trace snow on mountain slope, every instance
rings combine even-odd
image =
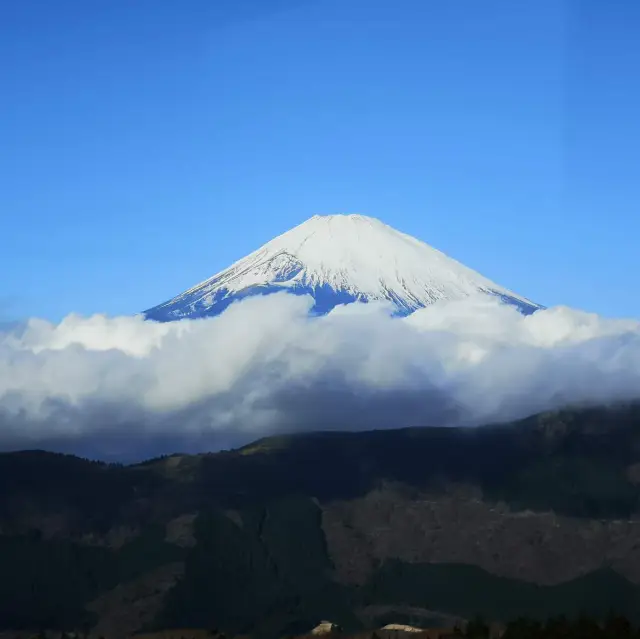
[[[253,295],[285,291],[299,295],[309,294],[316,300],[312,312],[325,313],[337,305],[356,301],[389,300],[404,315],[439,300],[456,300],[481,292],[495,296],[527,313],[536,311],[540,306],[502,287],[417,239],[398,231],[376,219],[360,215],[316,215],[300,225],[277,237],[223,271],[172,299],[145,312],[146,318],[161,321],[217,315],[234,301]]]

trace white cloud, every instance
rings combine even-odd
[[[391,318],[385,306],[349,305],[323,317],[309,318],[310,300],[284,294],[248,299],[232,306],[218,318],[162,324],[146,322],[140,317],[69,316],[57,325],[37,319],[0,334],[0,445],[5,447],[64,442],[66,447],[89,446],[95,455],[108,440],[123,454],[136,449],[136,456],[168,446],[187,447],[230,445],[283,429],[392,427],[432,423],[477,423],[518,417],[569,403],[602,402],[640,398],[640,323],[633,320],[612,320],[560,306],[527,317],[489,297],[433,305],[405,319]]]

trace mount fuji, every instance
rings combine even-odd
[[[458,300],[479,293],[495,296],[528,315],[543,307],[495,283],[425,243],[398,231],[376,219],[360,215],[317,215],[277,237],[223,271],[166,302],[145,311],[145,318],[157,321],[167,321],[218,315],[233,302],[247,297],[284,291],[298,295],[309,295],[314,299],[313,314],[325,314],[338,305],[352,302],[387,301],[395,305],[397,315],[405,315],[440,300]]]

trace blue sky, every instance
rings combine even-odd
[[[266,241],[316,213],[357,212],[376,217],[435,246],[500,283],[546,305],[565,304],[613,316],[639,316],[640,154],[640,3],[635,0],[535,0],[214,0],[26,0],[0,3],[0,213],[4,226],[0,242],[0,320],[37,316],[58,320],[69,312],[122,314],[145,310],[209,276]]]

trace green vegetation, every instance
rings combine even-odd
[[[354,433],[332,432],[288,436],[261,440],[235,453],[205,456],[202,460],[196,480],[200,494],[207,495],[208,506],[222,505],[235,508],[296,493],[324,500],[353,498],[365,494],[386,479],[417,488],[439,489],[449,482],[473,484],[480,487],[489,500],[503,500],[514,509],[553,510],[557,513],[580,517],[626,517],[640,510],[640,492],[627,476],[627,467],[640,459],[640,406],[631,406],[614,410],[595,409],[552,413],[505,425],[476,428],[421,428]]]
[[[101,547],[91,547],[64,540],[42,540],[37,534],[17,537],[0,536],[0,628],[28,628],[77,629],[94,620],[84,607],[100,594],[151,569],[183,557],[183,550],[164,542],[158,530],[152,528],[130,543],[117,550]]]
[[[479,612],[492,619],[508,621],[521,616],[541,620],[560,613],[577,620],[583,611],[603,620],[611,609],[638,623],[639,588],[607,569],[558,586],[546,587],[496,577],[473,566],[404,564],[393,560],[378,567],[368,583],[358,589],[336,582],[321,523],[321,504],[337,500],[348,502],[388,482],[436,495],[456,484],[475,486],[488,502],[503,500],[512,510],[553,511],[578,518],[614,519],[640,513],[639,473],[629,471],[640,462],[640,406],[555,412],[511,424],[469,429],[423,428],[357,433],[317,433],[265,439],[238,451],[196,456],[174,455],[125,468],[36,451],[0,455],[0,628],[77,629],[93,622],[85,607],[98,596],[157,567],[184,560],[185,574],[168,594],[154,627],[216,627],[230,634],[250,632],[266,638],[306,631],[324,617],[356,631],[360,624],[353,611],[364,605],[402,604],[467,617]],[[182,548],[164,541],[168,521],[185,514],[195,515],[194,547]],[[110,534],[121,527],[138,533],[121,548],[109,547]]]
[[[553,617],[543,622],[534,619],[522,618],[512,621],[506,627],[501,639],[638,639],[640,635],[640,629],[634,627],[626,617],[610,613],[603,623],[590,616],[581,616],[572,620],[562,616]],[[477,618],[470,622],[465,630],[455,633],[461,637],[467,637],[471,639],[488,639],[491,635],[489,625],[481,618]]]
[[[345,590],[330,579],[330,566],[319,521],[319,508],[309,498],[287,498],[259,508],[248,508],[242,512],[239,524],[223,513],[212,512],[199,516],[196,527],[197,544],[187,558],[185,577],[169,594],[163,615],[158,621],[158,627],[219,627],[229,634],[247,632],[259,626],[261,635],[272,636],[284,632],[292,634],[306,630],[328,613],[348,627],[358,626],[348,604]]]
[[[68,514],[76,532],[103,531],[119,523],[144,525],[186,512],[220,508],[242,508],[293,495],[315,497],[321,501],[362,496],[386,479],[419,488],[439,488],[448,482],[476,484],[488,498],[503,500],[517,509],[549,510],[580,517],[617,517],[640,511],[640,492],[627,476],[627,466],[640,460],[640,405],[620,408],[556,412],[505,425],[476,428],[420,428],[353,433],[331,432],[292,435],[263,439],[237,451],[197,456],[170,456],[129,467],[87,461],[70,456],[33,451],[0,455],[0,523],[17,519],[25,506],[42,513]],[[141,505],[150,503],[155,507],[152,513]]]
[[[612,571],[602,570],[572,581],[555,586],[540,586],[525,582],[494,576],[475,566],[456,564],[407,564],[396,560],[386,563],[374,576],[360,594],[363,604],[403,603],[469,618],[480,612],[488,618],[499,621],[507,621],[522,617],[543,619],[559,614],[573,619],[587,613],[601,621],[612,611],[625,615],[640,623],[640,588]]]

